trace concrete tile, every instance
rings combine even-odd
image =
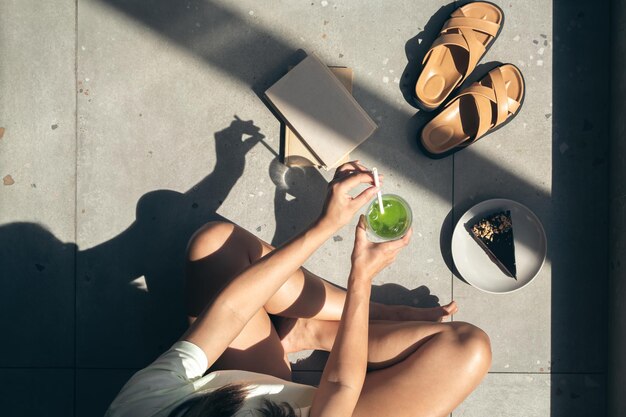
[[[29,0],[20,2],[4,2],[2,6],[1,26],[3,58],[0,64],[0,85],[3,93],[0,99],[0,125],[4,130],[0,143],[0,174],[4,180],[0,192],[0,223],[20,221],[41,223],[50,227],[57,238],[63,241],[73,241],[74,229],[75,116],[74,71],[75,67],[74,42],[75,2],[65,0],[45,5]],[[46,31],[40,31],[40,27],[46,27]]]
[[[549,375],[524,374],[488,374],[474,392],[460,405],[451,413],[455,417],[463,417],[493,415],[498,415],[510,417],[517,416],[549,416],[551,409],[550,401],[551,381]]]
[[[76,401],[76,416],[92,417],[99,417],[103,416],[111,403],[123,386],[137,370],[107,369],[77,369]]]
[[[0,405],[4,415],[15,416],[35,416],[70,417],[75,415],[74,402],[74,370],[68,369],[30,368],[31,369],[17,368],[12,369],[0,368],[0,389],[3,393],[0,397]],[[43,384],[46,388],[40,388]]]
[[[0,187],[0,307],[0,324],[5,340],[19,341],[20,349],[15,349],[12,343],[3,343],[0,347],[0,366],[69,366],[73,365],[74,319],[74,276],[75,148],[75,97],[74,90],[75,72],[75,2],[66,0],[44,4],[28,0],[17,2],[3,2],[0,8],[0,48],[2,52],[0,63],[0,118],[0,177],[4,179]]]
[[[183,254],[188,238],[204,222],[218,218],[220,212],[251,230],[263,225],[266,239],[273,230],[272,200],[275,189],[268,171],[278,145],[278,124],[248,88],[209,68],[202,62],[141,25],[98,2],[82,2],[79,6],[79,77],[83,90],[79,100],[79,195],[78,242],[82,250],[78,258],[78,309],[79,313],[78,362],[86,366],[143,367],[177,339],[185,328],[182,305]],[[259,144],[263,134],[270,150]],[[259,133],[258,125],[272,127]],[[235,113],[247,122],[236,121]]]
[[[545,226],[549,243],[553,235],[552,225],[553,208],[550,196],[552,174],[551,151],[551,120],[545,116],[551,112],[551,42],[550,33],[551,15],[550,6],[539,0],[522,4],[502,4],[506,14],[506,21],[502,33],[486,58],[516,64],[524,74],[526,91],[525,102],[519,114],[506,126],[454,155],[454,221],[473,205],[490,198],[508,198],[522,203],[535,212]],[[515,293],[506,295],[493,295],[480,292],[459,279],[453,280],[454,298],[459,302],[460,310],[454,319],[473,323],[484,329],[491,336],[493,355],[492,370],[510,372],[549,372],[552,360],[550,344],[551,338],[550,315],[551,264],[549,258],[541,272],[529,286]],[[548,43],[540,57],[535,40]],[[535,13],[540,7],[542,11],[541,16]],[[539,58],[542,65],[536,65]]]
[[[455,417],[465,417],[495,415],[510,417],[520,416],[576,416],[603,415],[604,406],[604,380],[596,375],[564,375],[520,374],[488,374],[479,387],[451,414]]]
[[[454,297],[459,305],[460,310],[453,320],[472,323],[483,329],[489,336],[491,340],[493,357],[491,369],[495,371],[512,372],[550,372],[552,368],[552,359],[550,347],[551,338],[549,292],[546,298],[546,286],[549,290],[549,273],[546,269],[527,287],[515,293],[503,295],[486,294],[460,281],[454,281]]]

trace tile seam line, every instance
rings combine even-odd
[[[78,348],[77,344],[78,340],[77,335],[77,287],[78,277],[77,275],[78,269],[77,265],[78,261],[77,226],[78,200],[78,110],[78,96],[76,90],[78,79],[78,0],[74,0],[75,17],[74,26],[75,41],[74,48],[75,55],[74,66],[74,83],[71,90],[74,94],[75,104],[74,102],[75,123],[74,140],[75,138],[74,161],[75,166],[74,175],[74,243],[75,241],[74,250],[74,346],[73,379],[74,383],[73,392],[73,406],[72,413],[75,417],[77,406],[77,389],[78,385],[77,364],[77,352]]]
[[[454,271],[455,267],[454,260],[452,256],[452,249],[451,242],[452,236],[456,222],[455,215],[456,217],[455,208],[455,154],[452,154],[452,160],[451,167],[452,173],[451,177],[452,177],[451,201],[452,205],[451,210],[450,238],[450,259],[452,267],[450,271],[450,275],[451,287],[450,286],[451,296],[450,301],[454,301],[454,277],[455,279]],[[455,0],[454,5],[455,9],[459,7],[458,1]],[[449,413],[449,417],[454,417],[454,409]],[[451,315],[450,322],[454,322],[454,315]]]
[[[454,231],[455,223],[455,156],[453,153],[452,158],[452,179],[451,200],[452,204],[451,213],[450,240]],[[454,301],[454,261],[452,256],[451,241],[450,244],[450,259],[452,268],[450,272],[451,288],[451,296],[450,301]],[[449,321],[454,322],[454,315],[452,315]]]
[[[600,376],[605,375],[605,372],[527,372],[521,371],[517,372],[513,371],[509,372],[499,371],[491,371],[487,374],[496,374],[507,375],[511,374],[518,375],[596,375]]]

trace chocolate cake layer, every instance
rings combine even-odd
[[[507,275],[516,279],[516,273],[515,250],[512,219],[509,211],[501,211],[487,216],[476,222],[464,224],[469,233],[487,254],[492,261]]]

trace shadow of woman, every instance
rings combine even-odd
[[[214,220],[225,220],[216,213],[244,171],[246,154],[264,138],[252,121],[244,121],[235,116],[229,127],[215,133],[216,166],[212,172],[184,193],[167,190],[158,190],[146,194],[137,202],[136,221],[112,240],[78,253],[77,284],[79,289],[85,289],[78,308],[78,327],[90,343],[98,346],[121,347],[133,340],[133,351],[122,356],[127,366],[145,362],[145,358],[159,354],[183,332],[186,326],[183,302],[184,259],[186,244],[191,235],[206,222]],[[81,360],[91,364],[100,362],[111,363],[110,353],[91,351],[79,352]],[[119,354],[113,353],[118,364]],[[102,324],[98,329],[94,324]],[[98,300],[110,300],[103,303]]]
[[[243,121],[236,116],[229,127],[215,133],[216,164],[213,171],[184,193],[168,190],[158,190],[147,193],[137,203],[135,221],[125,230],[113,238],[94,247],[82,250],[72,243],[63,243],[43,227],[30,223],[15,223],[0,227],[1,256],[0,303],[6,310],[1,319],[6,340],[27,340],[26,348],[20,350],[18,364],[31,365],[38,362],[36,358],[63,358],[62,366],[74,365],[74,328],[72,321],[75,315],[76,361],[79,366],[133,368],[143,366],[159,354],[182,334],[186,325],[183,303],[184,258],[186,243],[194,231],[209,220],[224,219],[216,213],[244,171],[246,154],[264,138],[252,121]],[[76,292],[76,312],[74,316],[74,288]],[[47,347],[44,353],[40,352],[42,345]]]

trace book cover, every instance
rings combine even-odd
[[[286,123],[302,140],[315,157],[324,165],[329,167],[334,166],[372,134],[378,127],[329,69],[315,55],[309,55],[265,92],[265,96]]]
[[[328,170],[333,169],[342,164],[350,160],[350,155],[347,154],[333,166],[326,166],[319,160],[315,156],[297,134],[287,126],[285,126],[284,151],[284,158],[283,162],[288,166],[314,166]],[[343,67],[329,67],[331,71],[339,80],[349,93],[352,93],[353,71],[351,68]]]

